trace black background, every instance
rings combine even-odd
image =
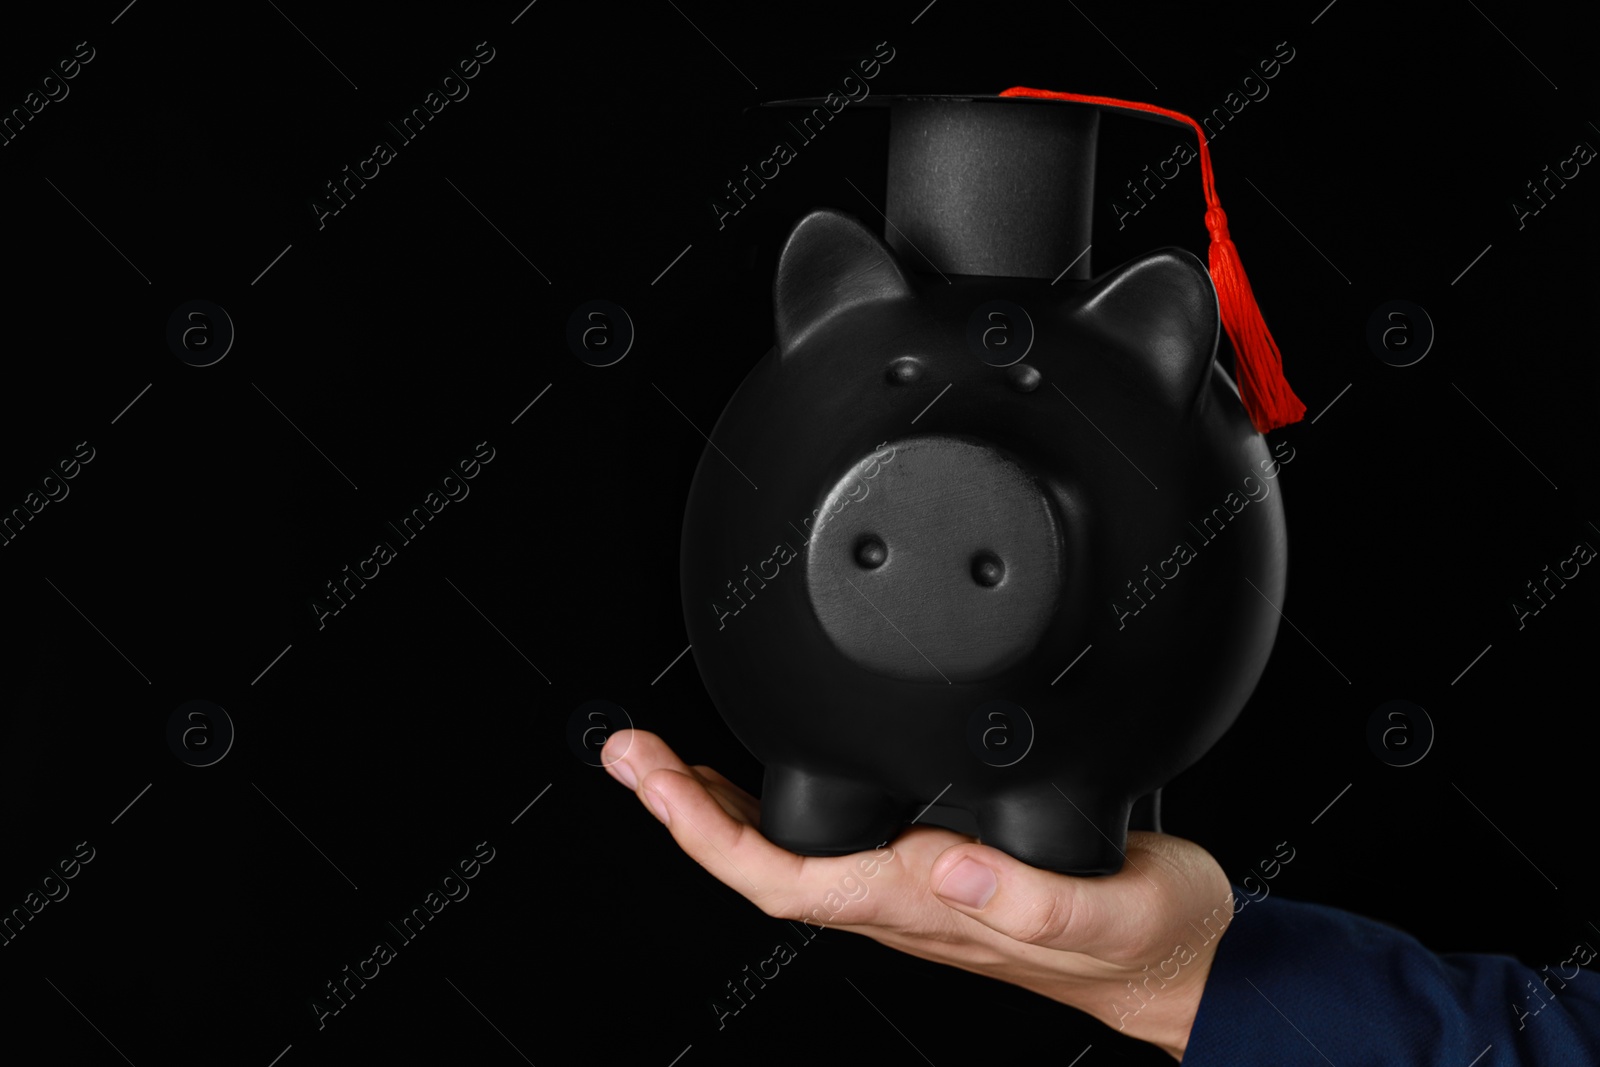
[[[770,281],[780,240],[807,208],[837,206],[875,225],[884,183],[880,118],[851,109],[719,232],[708,198],[772,144],[754,102],[827,93],[883,40],[896,50],[872,92],[993,92],[1018,84],[1150,101],[1199,116],[1287,40],[1295,56],[1212,145],[1223,205],[1308,421],[1273,434],[1297,450],[1280,483],[1292,538],[1287,618],[1265,677],[1231,733],[1166,792],[1167,830],[1204,843],[1237,881],[1285,840],[1297,851],[1271,888],[1400,925],[1439,951],[1503,952],[1545,963],[1600,935],[1590,843],[1595,585],[1588,567],[1520,631],[1509,603],[1526,581],[1600,537],[1594,488],[1593,247],[1600,183],[1588,166],[1519,231],[1511,198],[1581,141],[1600,143],[1587,37],[1563,10],[1511,5],[1164,5],[796,4],[490,5],[420,8],[112,3],[5,16],[0,106],[8,110],[84,39],[96,56],[0,155],[8,324],[0,508],[18,507],[56,460],[87,439],[96,457],[0,554],[7,627],[0,910],[19,906],[37,879],[86,840],[96,859],[0,953],[10,1043],[71,1063],[221,1062],[288,1065],[442,1056],[477,1063],[560,1063],[584,1054],[647,1063],[969,1060],[976,1055],[1161,1063],[1165,1058],[1054,1002],[825,931],[721,1032],[708,999],[792,932],[701,871],[624,789],[574,757],[564,734],[573,707],[602,697],[755,792],[761,769],[726,730],[701,685],[686,645],[676,567],[683,502],[705,430],[771,338]],[[485,839],[496,851],[470,889],[320,1031],[308,1002],[426,894],[431,880]],[[483,440],[496,451],[470,489],[320,631],[310,600]],[[320,230],[308,202],[482,40],[496,51],[469,89]],[[1096,208],[1096,271],[1168,243],[1206,255],[1197,172],[1191,166],[1120,232],[1108,202]],[[639,334],[626,360],[605,369],[580,363],[563,340],[571,310],[594,297],[625,306]],[[1425,707],[1438,733],[1425,760],[1402,770],[1382,764],[1365,741],[1371,710],[1397,697]],[[166,747],[168,714],[195,697],[226,707],[238,736],[222,763],[189,768]],[[1387,367],[1365,343],[1368,314],[1392,298],[1425,306],[1439,335],[1422,363]],[[164,341],[172,309],[196,297],[227,308],[238,338],[220,364],[188,367]],[[1101,196],[1172,152],[1167,127],[1106,119],[1102,133]]]

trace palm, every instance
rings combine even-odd
[[[1075,878],[1031,868],[963,834],[928,826],[913,826],[878,850],[837,857],[802,857],[778,847],[760,834],[760,802],[710,767],[685,765],[658,736],[642,731],[624,731],[610,738],[602,755],[604,764],[658,813],[683,851],[770,916],[850,930],[910,955],[1009,982],[1073,1006],[1180,1057],[1216,943],[1210,938],[1189,967],[1147,1002],[1134,999],[1138,1011],[1116,1004],[1134,978],[1149,980],[1151,966],[1170,954],[1173,944],[1193,939],[1194,922],[1215,914],[1224,925],[1232,912],[1228,882],[1219,865],[1200,846],[1168,835],[1130,832],[1123,870],[1101,878]],[[993,890],[981,906],[968,906],[951,890],[962,868],[993,872]]]

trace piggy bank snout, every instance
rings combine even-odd
[[[814,519],[807,549],[808,595],[820,625],[840,653],[863,668],[897,679],[951,683],[982,680],[1024,658],[1037,644],[1056,613],[1062,585],[1064,539],[1059,514],[1037,479],[1016,459],[993,445],[963,438],[929,436],[891,442],[857,463],[829,489]]]

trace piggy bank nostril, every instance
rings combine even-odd
[[[854,554],[856,561],[863,569],[874,569],[882,565],[887,557],[886,545],[879,538],[869,535],[859,540],[855,548]]]
[[[971,572],[973,580],[982,586],[991,587],[998,585],[1004,576],[1005,570],[1003,562],[994,554],[985,552],[977,555],[972,559]]]

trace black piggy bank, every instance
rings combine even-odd
[[[1087,876],[1120,870],[1129,822],[1154,829],[1158,788],[1200,757],[1234,721],[1262,673],[1275,637],[1286,576],[1286,530],[1276,480],[1282,461],[1252,427],[1230,378],[1214,361],[1220,332],[1215,288],[1200,262],[1183,250],[1160,250],[1092,280],[913,276],[877,236],[844,213],[818,210],[798,223],[783,249],[774,284],[777,344],[750,372],[724,410],[693,478],[682,532],[681,581],[693,654],[709,694],[736,735],[765,765],[760,832],[800,855],[837,855],[875,847],[915,820],[952,826],[1037,867]],[[1017,363],[989,355],[1007,344],[1030,347]]]

